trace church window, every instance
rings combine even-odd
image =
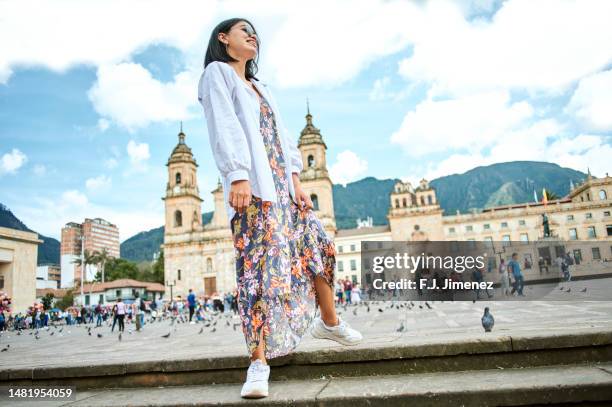
[[[433,204],[433,199],[431,195],[428,195],[427,200],[428,200],[428,204],[431,205]]]
[[[174,219],[175,227],[181,227],[182,225],[182,214],[180,210],[176,210],[174,214]]]
[[[421,205],[425,205],[425,200],[423,196],[422,197],[421,195],[420,200]]]
[[[400,207],[399,200],[400,199],[396,199],[395,202],[395,207],[398,208]]]
[[[407,202],[406,198],[403,198],[403,203],[402,201],[403,207],[407,207]]]
[[[177,185],[181,184],[181,173],[179,172],[177,172],[175,176],[175,181]]]
[[[607,195],[605,190],[600,190],[599,192],[599,196],[600,200],[605,200],[607,199]]]
[[[313,155],[309,155],[307,159],[308,166],[309,168],[314,167],[315,163],[315,160]]]
[[[313,204],[313,207],[315,211],[319,210],[318,198],[316,194],[311,194],[311,196],[310,197]]]
[[[178,280],[181,280],[181,271],[182,270],[178,269],[177,274]]]

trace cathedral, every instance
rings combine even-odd
[[[603,261],[612,259],[610,240],[612,236],[612,177],[595,178],[589,174],[582,184],[572,185],[569,195],[553,201],[525,203],[487,208],[479,212],[445,215],[437,199],[435,189],[423,178],[415,188],[408,182],[398,181],[389,195],[388,225],[373,226],[371,222],[358,220],[354,229],[337,230],[334,212],[333,185],[328,172],[326,160],[327,147],[319,129],[315,127],[308,108],[305,126],[301,132],[298,143],[304,165],[300,178],[304,191],[310,195],[314,208],[326,231],[334,240],[336,248],[336,277],[350,279],[361,284],[361,241],[454,241],[515,242],[531,242],[544,240],[542,219],[547,218],[550,228],[550,237],[560,240],[584,243],[588,246],[572,248],[574,255],[584,260]],[[201,199],[197,184],[197,164],[192,152],[185,142],[185,134],[181,131],[178,136],[178,142],[167,163],[168,179],[165,197],[165,231],[163,244],[166,294],[186,296],[190,287],[198,296],[235,290],[235,254],[220,182],[212,192],[214,212],[210,223],[202,224]],[[525,251],[520,257],[531,264],[537,260],[538,253]]]
[[[185,142],[186,135],[181,131],[178,136],[178,143],[172,152],[167,163],[168,171],[168,180],[164,199],[165,205],[165,229],[163,246],[166,290],[169,297],[171,291],[184,297],[190,288],[198,295],[209,295],[229,291],[235,289],[235,254],[220,182],[212,194],[214,205],[214,213],[210,222],[202,225],[201,199],[197,184],[197,164],[192,152]],[[336,231],[332,194],[332,182],[328,173],[326,159],[326,146],[319,129],[314,126],[309,109],[306,116],[306,124],[299,137],[298,147],[301,153],[304,167],[300,177],[303,190],[310,195],[314,208],[326,231],[333,237]]]

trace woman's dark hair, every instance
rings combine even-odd
[[[241,18],[232,18],[223,21],[214,28],[211,34],[207,50],[206,51],[204,63],[204,69],[210,63],[214,61],[231,62],[235,62],[237,61],[228,54],[226,50],[226,46],[217,38],[220,33],[228,33],[233,26],[240,22],[246,22],[255,30],[254,26],[247,19]],[[259,56],[260,44],[258,36],[256,36],[257,48],[258,52],[255,58],[247,61],[245,69],[245,75],[247,80],[254,79],[258,80],[255,76],[258,70],[257,61]]]

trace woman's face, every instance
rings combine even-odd
[[[254,59],[258,52],[257,45],[257,37],[254,30],[250,24],[244,21],[240,21],[233,26],[227,34],[223,33],[219,33],[219,40],[225,44],[228,44],[227,50],[229,55],[238,60],[249,60]]]

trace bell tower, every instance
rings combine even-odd
[[[304,190],[310,197],[313,202],[317,216],[321,221],[326,231],[334,237],[336,230],[335,217],[333,205],[333,193],[332,182],[329,176],[326,163],[326,145],[322,137],[319,129],[314,126],[309,108],[308,101],[307,106],[306,124],[301,133],[298,143],[298,147],[301,152],[304,168],[300,175],[300,180]]]
[[[166,190],[166,195],[162,198],[165,202],[165,234],[168,235],[202,230],[201,200],[197,184],[197,164],[194,158],[191,150],[185,143],[185,135],[182,130],[182,122],[181,124],[181,130],[178,136],[178,143],[172,152],[167,163],[168,171],[168,180]]]

